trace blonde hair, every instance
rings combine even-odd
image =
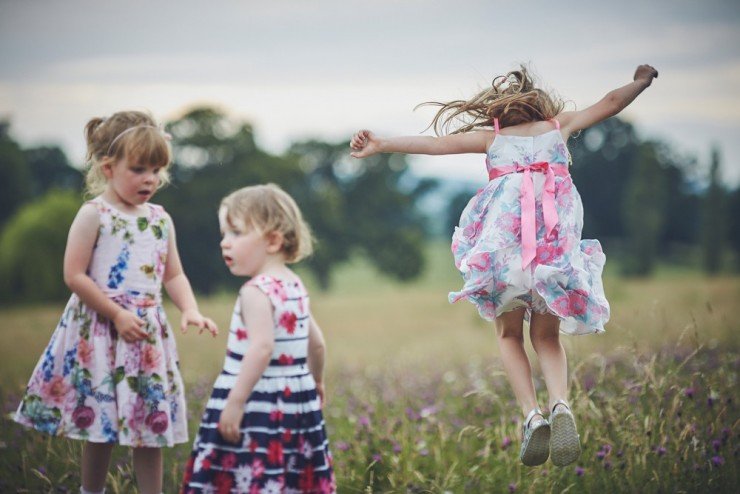
[[[525,66],[521,65],[519,69],[494,78],[490,88],[484,90],[467,100],[457,100],[446,103],[436,102],[425,102],[416,107],[428,105],[441,107],[430,124],[437,135],[462,133],[481,128],[490,128],[493,124],[493,119],[497,118],[501,127],[511,126],[529,122],[552,119],[562,111],[565,105],[559,97],[536,87],[533,78]],[[452,123],[459,120],[463,124],[450,132]]]
[[[166,134],[159,128],[151,115],[138,111],[120,111],[107,118],[94,117],[86,124],[84,132],[87,144],[86,162],[89,166],[86,176],[86,192],[92,196],[104,191],[107,180],[103,173],[102,167],[107,157],[116,161],[125,158],[137,163],[159,168],[159,188],[169,182],[169,176],[167,169],[171,161],[171,150],[166,138]]]
[[[310,230],[293,198],[277,185],[270,183],[263,185],[257,185],[245,187],[231,193],[222,200],[220,207],[225,209],[226,221],[231,225],[240,224],[244,226],[252,226],[263,234],[278,232],[282,234],[283,240],[281,251],[287,264],[297,262],[312,254],[313,248],[313,238]]]

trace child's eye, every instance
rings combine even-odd
[[[160,172],[161,168],[157,167],[152,170],[153,174],[158,175]]]
[[[140,174],[144,172],[146,170],[145,167],[141,167],[137,166],[136,167],[132,167],[131,170],[135,173]]]

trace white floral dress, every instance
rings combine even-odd
[[[482,317],[490,321],[508,311],[524,307],[528,318],[532,311],[553,314],[561,318],[560,331],[567,334],[584,334],[602,332],[610,314],[601,279],[605,258],[599,240],[581,240],[583,221],[582,202],[568,172],[570,157],[556,120],[552,120],[556,128],[543,134],[534,136],[512,136],[499,134],[497,120],[495,124],[496,135],[488,152],[486,161],[490,180],[468,203],[452,238],[452,250],[456,265],[464,279],[463,289],[448,296],[451,302],[466,298],[476,305]]]
[[[54,332],[32,375],[24,397],[14,417],[17,422],[52,435],[103,443],[114,443],[137,447],[154,447],[169,446],[187,441],[186,405],[174,337],[161,304],[161,290],[170,232],[170,221],[162,206],[147,204],[148,215],[140,217],[120,212],[99,197],[91,201],[97,208],[100,221],[99,232],[87,273],[107,296],[145,321],[146,339],[130,344],[120,338],[111,321],[86,306],[76,294],[72,295]]]

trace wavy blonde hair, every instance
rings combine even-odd
[[[468,100],[457,100],[446,103],[438,102],[424,102],[417,106],[439,106],[440,108],[430,124],[437,135],[463,133],[477,129],[493,127],[493,118],[498,118],[501,128],[529,122],[551,119],[563,111],[565,104],[559,97],[536,87],[534,80],[525,66],[520,64],[520,68],[494,78],[490,88],[483,90]],[[462,124],[451,131],[453,124],[458,122]]]
[[[164,132],[160,129],[152,116],[144,112],[136,111],[120,111],[106,118],[98,117],[93,118],[86,124],[84,132],[87,144],[86,161],[88,165],[86,176],[86,192],[90,195],[96,195],[104,191],[107,180],[102,169],[107,157],[117,161],[124,158],[137,163],[159,168],[159,188],[169,183],[169,175],[167,169],[171,162],[172,154]]]
[[[313,251],[313,238],[310,230],[293,198],[277,185],[269,183],[264,185],[257,185],[245,187],[231,193],[222,200],[220,207],[225,209],[226,221],[231,225],[240,225],[246,227],[252,226],[264,235],[274,232],[282,233],[283,239],[281,250],[286,263],[295,263],[310,255]]]

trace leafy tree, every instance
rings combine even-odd
[[[5,301],[44,301],[58,299],[68,296],[69,292],[63,281],[63,257],[69,228],[80,206],[81,201],[77,193],[58,191],[52,191],[41,198],[22,207],[9,221],[0,238],[0,293]]]
[[[657,145],[652,142],[645,142],[639,146],[638,157],[636,162],[626,190],[622,209],[628,244],[628,256],[625,266],[625,272],[632,275],[645,276],[651,274],[657,259],[658,248],[665,217],[665,206],[668,193],[664,174],[657,156]]]
[[[168,124],[167,129],[173,136],[173,147],[175,151],[175,164],[172,171],[172,184],[158,193],[154,200],[163,204],[171,215],[175,224],[179,249],[185,269],[194,287],[201,292],[210,292],[220,286],[235,286],[241,281],[234,278],[225,267],[220,255],[219,243],[220,237],[217,219],[217,212],[221,199],[230,192],[244,186],[260,183],[273,182],[287,189],[301,180],[301,174],[296,164],[263,152],[256,146],[251,126],[233,120],[216,109],[208,108],[195,108],[179,119]]]
[[[83,176],[80,171],[72,167],[63,151],[58,146],[41,146],[23,151],[31,176],[31,196],[40,197],[52,188],[81,191],[83,184]]]
[[[728,205],[727,217],[728,221],[728,242],[733,251],[736,264],[736,269],[740,270],[740,186],[730,193],[727,201]]]
[[[726,230],[725,204],[726,200],[725,193],[720,183],[719,171],[720,167],[719,151],[716,147],[712,149],[709,179],[709,185],[704,198],[703,205],[702,239],[703,265],[705,271],[709,274],[715,274],[720,270]]]
[[[327,288],[330,283],[330,274],[333,264],[346,260],[354,250],[361,252],[382,272],[401,280],[409,280],[419,275],[423,267],[423,220],[415,209],[415,203],[437,183],[427,180],[405,183],[408,167],[404,158],[399,155],[378,155],[361,161],[349,157],[347,142],[332,144],[314,141],[307,141],[292,145],[289,152],[297,161],[306,174],[306,181],[291,192],[304,207],[304,212],[316,235],[318,242],[317,253],[306,262],[322,287]]]
[[[24,154],[20,147],[9,135],[10,123],[0,121],[0,229],[21,205],[31,197],[31,178]]]

